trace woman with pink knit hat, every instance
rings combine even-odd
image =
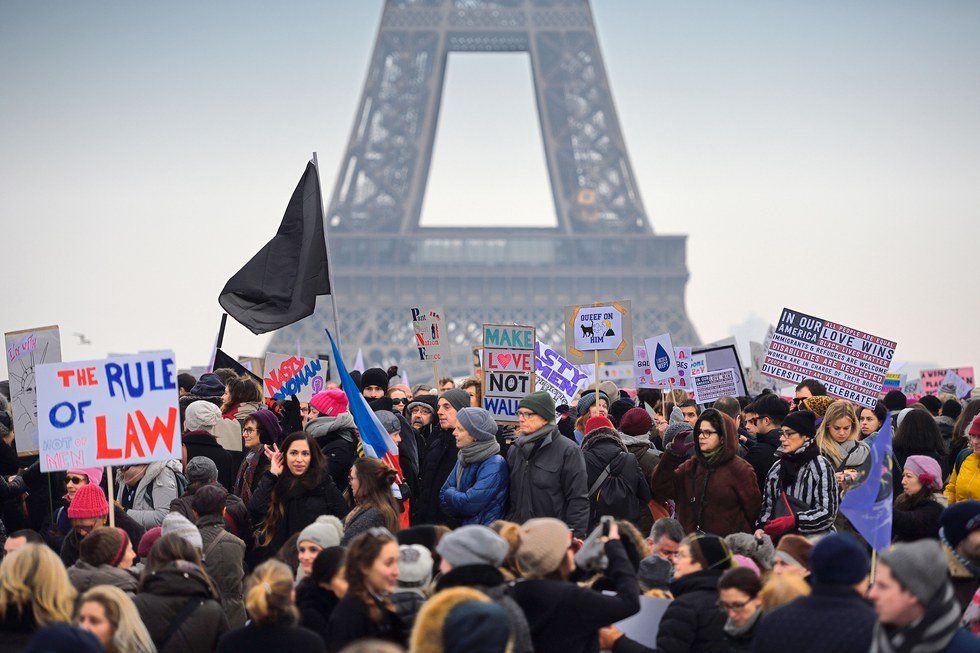
[[[895,499],[893,513],[892,542],[910,542],[922,539],[939,539],[940,517],[948,502],[942,493],[943,487],[943,478],[940,466],[932,457],[923,455],[911,455],[906,460],[901,480],[903,491]]]

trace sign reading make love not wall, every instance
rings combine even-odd
[[[490,412],[498,422],[517,422],[517,405],[520,399],[531,392],[534,386],[535,352],[535,328],[530,326],[484,324],[483,331],[482,370],[483,408]]]
[[[319,359],[295,355],[268,353],[265,358],[264,375],[262,382],[265,396],[272,399],[281,400],[288,399],[294,394],[300,402],[309,402],[313,395],[326,389],[327,377],[327,369]]]
[[[134,464],[181,458],[180,425],[176,379],[177,375],[173,352],[163,351],[80,362],[44,364],[37,367],[37,382],[40,468],[43,473],[75,468]]]
[[[854,401],[864,406],[873,406],[877,401],[897,345],[895,342],[826,320],[784,308],[766,354],[762,370],[764,374],[796,384],[807,378],[814,378],[824,384],[829,395]]]

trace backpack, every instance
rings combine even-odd
[[[171,470],[175,474],[177,493],[177,498],[183,496],[189,484],[189,482],[182,472]],[[155,509],[153,495],[151,486],[146,493],[146,499],[151,509]]]
[[[593,517],[610,516],[635,522],[639,519],[641,506],[635,490],[635,478],[631,484],[624,476],[626,466],[632,454],[621,450],[614,459],[607,464],[590,488],[588,493],[593,510]]]
[[[958,454],[954,465],[956,474],[959,474],[960,469],[963,463],[968,456],[974,451],[968,446],[961,450]]]

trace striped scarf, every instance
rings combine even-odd
[[[872,648],[872,653],[938,653],[945,651],[950,641],[955,635],[960,626],[960,611],[951,583],[946,582],[940,592],[928,605],[922,618],[917,622],[904,627],[891,626],[878,623]]]

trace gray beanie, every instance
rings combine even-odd
[[[189,483],[210,483],[218,480],[218,470],[214,461],[208,457],[202,456],[196,456],[188,461],[185,473],[187,479]]]
[[[637,574],[637,579],[642,589],[646,591],[654,589],[666,590],[673,579],[674,566],[670,561],[658,555],[651,555],[641,560]]]
[[[388,434],[400,432],[401,427],[401,422],[391,411],[385,410],[377,410],[375,412],[382,426]]]
[[[663,436],[663,441],[665,450],[677,436],[684,437],[692,433],[693,431],[692,427],[687,423],[683,421],[679,423],[670,423],[665,430]]]
[[[326,548],[339,546],[344,532],[343,526],[339,519],[332,515],[321,515],[311,524],[306,527],[301,531],[296,542],[297,550],[301,541],[312,542],[322,548]]]
[[[399,545],[399,573],[397,581],[398,586],[404,588],[417,588],[424,587],[430,583],[433,573],[433,560],[431,552],[425,547],[419,544]]]
[[[502,565],[509,550],[508,542],[487,526],[479,525],[467,525],[456,529],[442,537],[436,547],[437,553],[454,567],[459,567],[471,565],[490,565],[496,567]]]
[[[465,390],[454,388],[441,394],[440,398],[445,400],[458,411],[471,405],[470,395]]]
[[[880,554],[881,562],[888,566],[893,576],[924,606],[928,605],[947,581],[947,561],[938,540],[924,539],[909,543],[898,543],[889,551]]]
[[[191,544],[200,552],[203,548],[203,542],[201,534],[197,527],[181,514],[177,512],[171,512],[163,519],[161,530],[161,537],[171,534],[175,534]]]
[[[202,400],[198,400],[189,404],[185,410],[184,425],[186,431],[206,431],[210,433],[216,424],[222,419],[220,409],[211,402]]]
[[[497,431],[497,426],[491,414],[484,409],[473,407],[466,407],[458,411],[457,416],[457,420],[460,426],[465,429],[470,436],[477,442],[495,440]]]
[[[582,417],[588,413],[589,409],[596,401],[596,397],[594,388],[581,396],[576,406],[576,412],[578,417]],[[608,396],[600,390],[599,394],[599,398],[604,399],[608,408],[610,402]]]

